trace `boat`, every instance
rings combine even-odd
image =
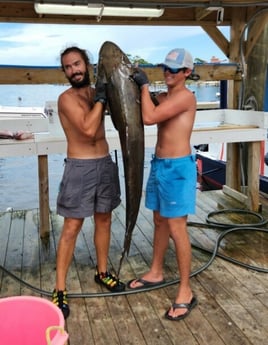
[[[198,178],[198,186],[201,191],[216,190],[221,190],[226,183],[226,146],[223,142],[222,144],[209,144],[195,145],[196,153],[197,166]],[[261,160],[260,165],[259,186],[259,190],[264,193],[268,195],[268,140],[262,144]]]

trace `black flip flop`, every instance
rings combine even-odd
[[[192,297],[190,303],[173,303],[172,306],[173,309],[187,309],[187,311],[183,314],[176,317],[173,317],[169,315],[169,312],[170,308],[165,314],[165,318],[169,319],[167,320],[177,321],[181,320],[188,316],[193,308],[198,304],[196,297]]]
[[[152,282],[145,280],[141,278],[139,279],[133,279],[131,280],[127,283],[127,287],[131,290],[139,290],[144,289],[144,290],[159,286],[165,283],[165,279],[162,280],[157,282]],[[133,288],[130,286],[133,281],[135,281],[139,283],[144,284],[138,287],[134,288]]]

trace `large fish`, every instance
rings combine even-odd
[[[114,43],[107,41],[102,45],[99,53],[98,72],[98,76],[105,79],[107,83],[107,98],[113,124],[119,134],[121,149],[123,157],[124,174],[125,180],[126,212],[125,224],[126,228],[122,255],[120,261],[118,272],[119,274],[124,256],[129,253],[130,246],[133,230],[135,226],[139,210],[142,191],[144,163],[144,128],[142,120],[140,100],[140,91],[136,84],[130,77],[133,73],[133,68],[126,54]]]

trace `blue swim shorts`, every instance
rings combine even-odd
[[[190,155],[177,158],[158,158],[155,155],[151,161],[151,168],[149,177],[147,182],[146,191],[145,206],[154,211],[159,211],[160,215],[164,217],[171,218],[180,217],[195,213],[197,175],[197,171],[195,159],[195,155]]]
[[[57,200],[57,213],[64,217],[73,218],[83,218],[91,216],[96,212],[101,213],[105,213],[110,212],[119,205],[121,201],[120,196],[120,188],[118,172],[118,167],[113,161],[110,155],[105,157],[93,159],[74,159],[66,158],[64,171]]]

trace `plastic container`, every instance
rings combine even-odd
[[[64,331],[64,318],[60,309],[51,302],[43,298],[28,296],[14,296],[16,297],[0,298],[0,343],[4,345],[65,345],[69,335]]]

